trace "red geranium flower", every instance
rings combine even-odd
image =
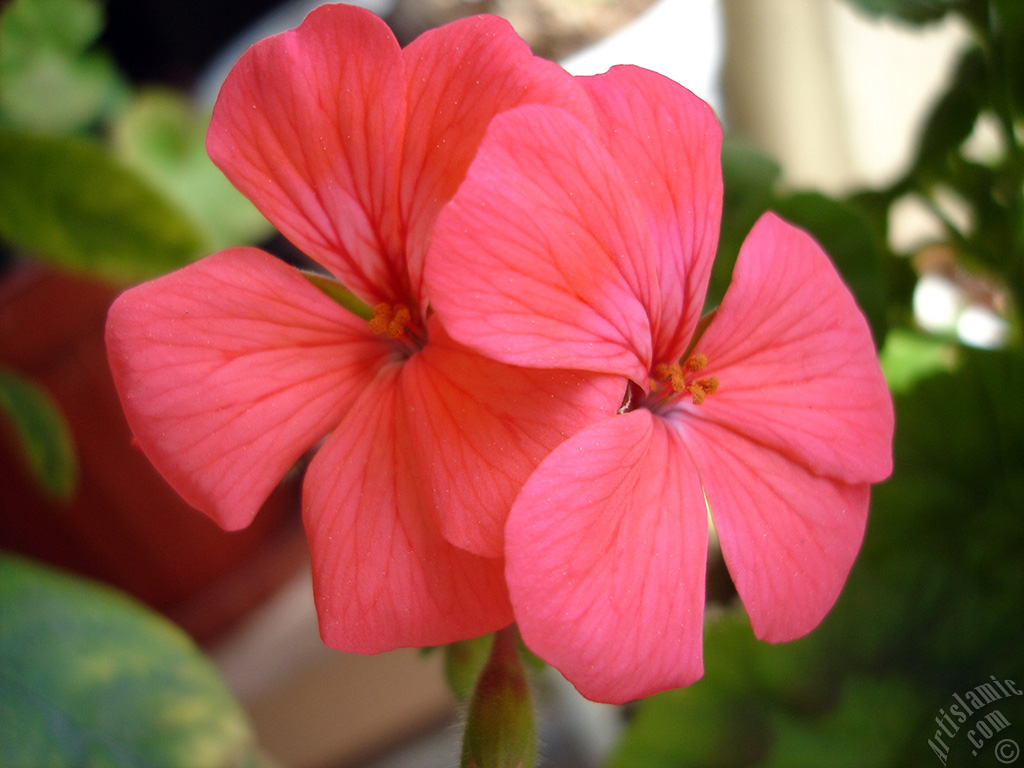
[[[503,523],[518,490],[540,460],[559,442],[599,414],[610,413],[619,383],[600,375],[520,369],[492,362],[450,340],[432,313],[421,281],[425,252],[438,212],[458,186],[492,117],[506,109],[529,103],[586,104],[570,77],[552,63],[535,58],[504,21],[482,16],[426,33],[403,51],[383,22],[361,9],[336,5],[318,8],[298,29],[261,41],[240,59],[221,90],[208,136],[208,151],[222,170],[289,239],[374,310],[361,317],[332,300],[297,270],[254,248],[230,249],[123,294],[111,309],[106,332],[110,363],[127,417],[140,446],[179,494],[227,528],[245,527],[286,471],[326,435],[303,481],[303,512],[312,554],[315,596],[324,640],[339,649],[364,652],[449,642],[497,629],[513,621],[503,577]]]
[[[891,473],[892,407],[867,324],[828,258],[809,236],[769,213],[758,222],[742,247],[728,293],[711,317],[700,320],[721,214],[720,128],[708,106],[673,82],[642,69],[623,67],[579,82],[593,103],[589,118],[545,106],[526,106],[496,117],[465,180],[436,226],[425,277],[439,316],[453,338],[504,362],[618,374],[632,380],[619,413],[587,427],[555,449],[525,484],[506,524],[507,579],[515,615],[526,644],[594,700],[620,702],[693,682],[702,674],[702,627],[709,513],[757,637],[773,641],[794,639],[815,627],[837,598],[863,537],[870,485]]]

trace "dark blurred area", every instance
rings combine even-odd
[[[175,0],[171,2],[156,0],[111,0],[107,7],[107,26],[101,41],[113,54],[119,65],[133,81],[141,83],[160,83],[188,89],[224,44],[272,8],[280,4],[277,0]]]

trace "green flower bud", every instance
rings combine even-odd
[[[461,768],[532,768],[536,755],[536,738],[529,685],[519,652],[517,635],[514,625],[495,633],[490,655],[477,682],[469,707],[464,738]]]

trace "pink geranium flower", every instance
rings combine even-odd
[[[554,450],[523,487],[506,522],[506,572],[513,608],[525,643],[592,699],[616,703],[694,682],[702,673],[702,624],[709,513],[723,553],[757,636],[772,641],[792,640],[815,627],[835,601],[863,538],[870,485],[891,472],[892,407],[865,321],[826,255],[808,235],[769,214],[759,221],[743,245],[725,300],[710,317],[700,320],[721,215],[720,129],[709,107],[681,87],[648,71],[625,67],[580,82],[592,102],[593,116],[582,118],[551,107],[525,106],[496,118],[462,187],[439,221],[426,267],[426,283],[451,337],[505,362],[619,374],[631,379],[619,413],[585,428]]]
[[[527,103],[586,104],[569,75],[534,56],[504,21],[481,16],[426,33],[403,51],[382,21],[364,10],[336,5],[315,10],[298,29],[265,40],[251,48],[232,70],[218,99],[208,137],[208,151],[222,170],[288,238],[374,310],[362,317],[334,301],[297,270],[254,248],[229,249],[121,295],[110,311],[107,334],[110,364],[129,422],[141,448],[180,495],[228,529],[246,526],[286,471],[325,436],[304,477],[303,514],[311,548],[315,594],[323,638],[337,648],[362,652],[442,643],[486,633],[513,621],[503,577],[503,523],[516,493],[537,464],[557,444],[597,415],[614,412],[615,379],[598,375],[516,368],[485,359],[450,339],[432,313],[422,283],[424,255],[438,212],[460,183],[490,120],[502,111]]]

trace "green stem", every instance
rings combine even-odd
[[[1006,42],[1001,26],[1001,21],[995,7],[990,3],[986,26],[982,40],[982,46],[987,61],[990,80],[989,86],[991,105],[996,115],[1002,130],[1007,149],[1007,153],[1010,158],[1020,157],[1021,150],[1015,130],[1014,97],[1007,59]]]
[[[303,276],[313,285],[319,289],[330,298],[343,307],[362,319],[369,320],[373,317],[372,309],[347,288],[333,279],[315,273],[303,271]]]

